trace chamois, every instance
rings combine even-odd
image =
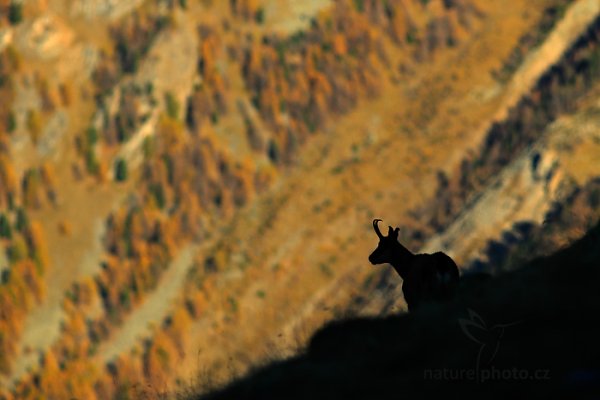
[[[421,303],[429,301],[442,301],[451,298],[458,284],[459,274],[457,265],[449,256],[442,252],[437,252],[433,254],[414,254],[398,242],[399,227],[394,229],[389,225],[388,236],[383,236],[378,226],[379,219],[373,219],[373,227],[380,241],[377,247],[369,256],[369,260],[373,265],[386,263],[390,263],[403,280],[402,289],[409,311],[414,311]]]

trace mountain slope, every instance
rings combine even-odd
[[[261,368],[219,392],[196,398],[209,399],[336,398],[395,398],[408,395],[439,394],[448,390],[469,398],[484,395],[493,398],[504,398],[509,392],[517,395],[574,396],[585,398],[600,389],[600,348],[596,339],[599,332],[600,296],[596,287],[600,274],[600,223],[573,245],[550,256],[537,259],[512,271],[486,281],[470,281],[463,284],[457,300],[449,304],[434,306],[406,315],[383,318],[368,318],[336,321],[327,325],[314,335],[306,352],[294,358]],[[503,335],[485,339],[468,330],[481,323],[488,328],[481,331],[494,336],[494,325],[505,324]],[[479,339],[491,346],[499,345],[493,353],[484,353],[478,364],[479,344],[471,339]]]
[[[397,278],[365,263],[376,240],[369,223],[375,216],[402,227],[413,250],[442,238],[442,248],[459,224],[473,241],[454,242],[448,252],[465,250],[465,264],[514,220],[538,218],[558,195],[554,189],[574,176],[582,183],[598,173],[597,164],[582,166],[581,159],[593,160],[598,152],[593,133],[578,135],[571,154],[541,140],[546,136],[568,141],[570,131],[595,125],[583,123],[597,98],[597,2],[556,0],[511,2],[511,7],[483,0],[343,0],[305,3],[303,10],[295,1],[211,1],[79,2],[71,11],[63,1],[27,2],[21,22],[11,22],[0,12],[0,29],[7,29],[0,61],[0,95],[9,108],[0,111],[0,205],[6,208],[0,225],[7,259],[0,296],[10,335],[0,335],[0,382],[17,398],[106,398],[149,395],[180,386],[203,370],[216,382],[225,382],[266,358],[292,356],[322,323],[352,312],[373,316],[403,309]],[[515,213],[491,227],[460,222],[477,220],[475,211],[499,204],[514,204]],[[528,165],[529,145],[540,151],[539,173],[552,171],[556,157],[565,164],[551,180],[534,180]],[[48,273],[32,274],[40,260],[40,231],[46,234]],[[570,128],[557,135],[545,128],[564,113],[572,113]],[[523,186],[505,184],[497,201],[477,202],[494,194],[495,174]],[[540,202],[518,200],[533,187]],[[436,186],[442,170],[450,187]],[[480,180],[476,184],[460,175],[465,171]],[[461,160],[472,161],[474,168],[461,169]],[[23,225],[24,216],[39,225]],[[510,128],[497,135],[494,127]],[[540,98],[552,98],[550,108]]]

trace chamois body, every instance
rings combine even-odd
[[[441,252],[430,254],[414,254],[397,241],[399,228],[393,229],[389,227],[388,236],[382,236],[377,224],[380,220],[376,219],[373,223],[374,229],[380,239],[378,246],[369,257],[369,261],[373,264],[390,263],[403,280],[402,290],[408,307],[411,312],[424,302],[435,301],[443,301],[451,298],[458,284],[459,274],[457,265],[449,256]]]

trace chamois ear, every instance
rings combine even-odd
[[[390,225],[388,228],[388,235],[386,236],[391,237],[393,236],[393,229]]]
[[[399,232],[399,228],[392,229],[391,227],[390,227],[388,236],[393,237],[391,238],[397,239],[398,237]]]

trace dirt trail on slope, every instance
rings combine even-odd
[[[129,350],[144,337],[148,336],[151,332],[150,325],[159,324],[167,314],[175,300],[182,295],[182,290],[189,268],[193,262],[194,256],[199,249],[198,245],[189,244],[180,251],[162,277],[158,286],[127,318],[123,325],[113,334],[109,340],[101,345],[98,352],[103,362],[107,362],[119,355]]]

